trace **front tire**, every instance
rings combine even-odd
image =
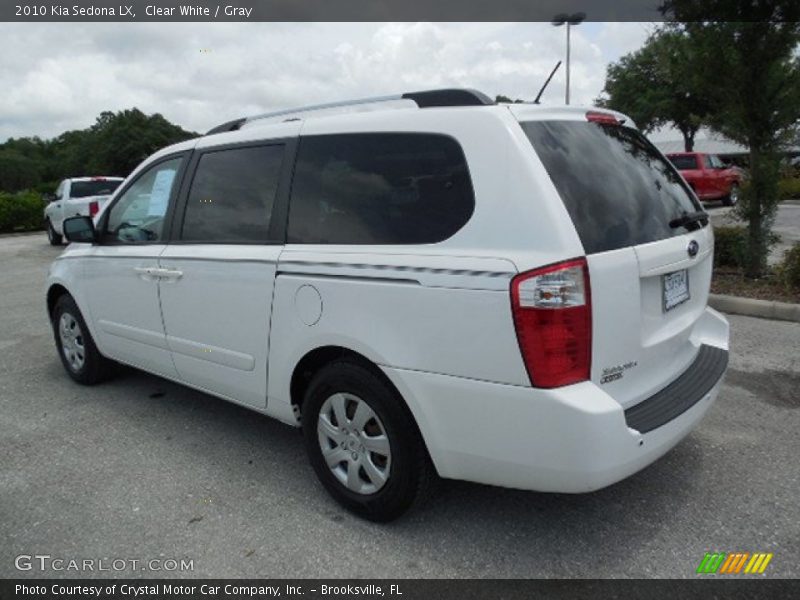
[[[732,183],[730,190],[729,195],[725,196],[722,201],[724,206],[734,206],[738,203],[740,192],[740,186],[736,183]]]
[[[54,229],[50,220],[48,219],[46,222],[46,227],[48,239],[50,245],[55,246],[60,246],[62,243],[62,235],[58,234]]]
[[[307,390],[303,404],[303,430],[307,452],[316,474],[329,493],[344,507],[362,517],[373,521],[384,522],[395,519],[426,497],[436,475],[423,441],[410,412],[392,386],[367,367],[352,361],[342,360],[327,365],[314,376]]]
[[[79,309],[73,298],[66,294],[60,297],[56,303],[52,315],[52,323],[56,346],[63,365],[69,376],[77,382],[86,385],[92,385],[106,379],[112,374],[114,364],[100,354]]]

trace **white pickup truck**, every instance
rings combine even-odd
[[[112,176],[97,176],[95,177],[80,177],[64,179],[59,185],[53,198],[44,210],[45,225],[50,244],[56,246],[62,244],[62,223],[64,219],[78,215],[95,216],[125,178]]]

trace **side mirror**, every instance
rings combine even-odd
[[[86,243],[97,243],[97,234],[92,219],[87,216],[76,216],[64,220],[62,226],[64,236],[69,242]]]
[[[42,198],[44,202],[50,203],[56,200],[56,195],[51,192],[47,192],[42,194]]]

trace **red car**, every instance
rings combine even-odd
[[[725,206],[734,206],[738,201],[743,177],[743,173],[741,169],[724,164],[717,155],[697,152],[668,154],[667,156],[695,192],[702,202],[721,200]]]

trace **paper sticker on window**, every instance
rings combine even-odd
[[[150,194],[148,216],[165,216],[173,181],[177,171],[170,169],[158,171]]]

